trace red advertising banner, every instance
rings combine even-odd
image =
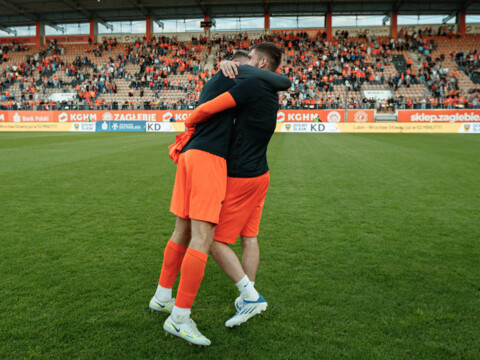
[[[456,109],[449,110],[398,110],[398,122],[426,123],[443,122],[448,122],[452,123],[457,122],[480,122],[480,110]]]
[[[45,40],[48,42],[52,40],[57,40],[57,43],[88,43],[89,35],[71,35],[69,36],[46,36]]]
[[[8,120],[4,121],[19,123],[32,122],[56,122],[53,111],[7,111],[8,116]]]
[[[8,112],[4,111],[0,111],[0,122],[7,122],[8,120]]]
[[[345,111],[340,109],[338,110],[279,110],[277,114],[277,122],[329,122],[336,123],[345,121]]]
[[[136,121],[159,122],[184,122],[189,116],[192,110],[130,110],[108,111],[99,110],[95,111],[56,111],[59,122],[71,122],[94,121],[100,120],[109,121],[113,120],[118,121]]]
[[[313,39],[320,34],[326,31],[325,28],[307,28],[305,29],[290,29],[274,30],[270,30],[271,35],[272,34],[281,34],[283,33],[288,34],[292,34],[296,35],[300,33],[307,33],[309,37],[309,38]]]
[[[159,122],[184,122],[189,116],[192,110],[117,110],[107,111],[103,110],[85,111],[10,111],[0,112],[0,122],[13,122],[17,123],[34,122],[57,122],[61,123],[70,122],[81,122],[110,121],[136,121]],[[345,122],[345,111],[341,109],[337,110],[279,110],[277,116],[277,122],[327,122],[334,123]],[[369,122],[374,122],[374,110],[348,110],[348,122],[362,123]]]
[[[168,110],[166,111],[156,111],[161,114],[160,115],[160,120],[157,121],[161,121],[165,122],[170,120],[171,123],[173,119],[176,122],[183,122],[187,120],[193,110]]]
[[[100,110],[94,111],[10,111],[0,112],[0,122],[14,122],[18,123],[29,122],[93,122],[102,120],[107,121],[115,120],[118,121],[135,121],[160,122],[184,122],[188,117],[192,111],[190,110],[163,110],[159,111],[137,110],[108,111]]]
[[[54,111],[55,121],[62,122],[91,122],[104,120],[105,121],[146,121],[153,122],[162,121],[161,111],[134,110],[116,111],[94,110],[96,111]]]
[[[374,121],[375,114],[375,110],[366,110],[360,109],[362,110],[348,110],[347,118],[347,122],[352,123],[373,123]]]
[[[15,42],[19,44],[35,44],[36,42],[36,38],[34,37],[3,37],[5,38],[0,38],[0,44],[13,44],[13,42]]]

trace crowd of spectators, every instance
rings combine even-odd
[[[460,71],[464,71],[471,80],[476,84],[480,84],[480,71],[479,50],[472,50],[465,53],[461,51],[457,52],[453,52],[450,54],[452,59],[457,63]]]
[[[376,108],[378,104],[385,106],[385,101],[378,101],[357,96],[350,97],[335,92],[336,87],[346,91],[359,92],[366,84],[383,86],[395,95],[386,102],[398,108],[451,108],[455,106],[478,107],[478,93],[473,93],[466,96],[460,94],[457,81],[458,72],[442,68],[441,59],[432,59],[431,53],[439,48],[432,36],[432,28],[412,33],[402,32],[398,39],[381,38],[362,36],[351,39],[347,31],[341,32],[335,40],[329,42],[323,34],[314,39],[310,38],[307,33],[291,34],[281,34],[265,38],[277,43],[286,50],[282,70],[292,81],[292,88],[281,97],[281,107],[288,108],[294,106],[314,106],[318,108],[341,107],[346,96],[350,108]],[[395,94],[400,87],[409,87],[416,84],[425,84],[425,92],[419,98],[410,98]],[[403,72],[394,67],[392,54],[397,53],[408,52],[407,65]],[[421,64],[418,68],[413,65],[412,57],[419,57]],[[387,73],[387,66],[392,70]]]
[[[0,64],[7,62],[0,70],[0,109],[54,109],[63,108],[94,109],[163,109],[168,108],[187,109],[195,106],[202,87],[216,72],[220,61],[231,58],[236,49],[247,49],[257,41],[273,41],[285,50],[279,71],[291,79],[292,87],[280,95],[279,101],[282,108],[343,108],[346,102],[350,108],[451,108],[456,107],[479,108],[479,91],[466,94],[458,87],[458,72],[464,70],[472,81],[480,80],[478,50],[452,53],[450,57],[458,63],[458,70],[449,69],[444,66],[445,54],[435,55],[438,48],[435,36],[454,36],[442,28],[436,33],[430,28],[411,33],[400,31],[398,39],[363,35],[352,37],[344,30],[333,40],[327,39],[325,32],[312,37],[306,32],[293,33],[285,32],[271,34],[251,40],[247,33],[217,36],[211,39],[203,36],[192,37],[191,41],[179,41],[174,37],[155,37],[148,41],[144,38],[129,44],[119,44],[115,38],[105,39],[97,45],[90,44],[84,51],[84,56],[78,56],[70,63],[63,61],[65,50],[53,40],[35,54],[26,54],[23,62],[15,64],[8,60],[9,51],[21,52],[28,49],[17,44],[5,45],[0,48]],[[362,97],[361,92],[367,84],[391,91],[391,98],[383,101]],[[49,101],[45,95],[48,89],[74,93],[75,98],[62,101]],[[421,84],[426,88],[422,96],[411,98],[398,94],[398,90]],[[112,100],[107,96],[118,94],[120,84],[128,84],[128,99]],[[395,54],[405,55],[406,68],[399,68],[395,61]],[[164,95],[173,92],[178,95],[176,99]],[[13,84],[18,84],[19,94],[12,90]],[[212,65],[206,68],[210,56]],[[92,56],[104,61],[93,61]]]

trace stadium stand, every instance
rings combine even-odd
[[[478,57],[479,34],[469,34],[461,38],[440,30],[435,34],[430,27],[415,33],[399,32],[399,39],[361,35],[353,38],[345,31],[332,40],[328,40],[323,32],[312,35],[305,32],[280,32],[252,38],[246,33],[219,36],[211,39],[201,36],[180,42],[174,37],[153,37],[148,43],[145,38],[129,43],[120,43],[114,38],[106,39],[98,45],[58,44],[54,40],[42,47],[24,46],[14,43],[0,47],[0,108],[9,110],[26,109],[187,109],[194,107],[202,87],[217,70],[221,60],[230,58],[236,49],[247,49],[256,41],[273,41],[283,48],[284,54],[280,71],[292,79],[292,88],[280,95],[280,107],[313,109],[344,108],[346,101],[349,108],[374,108],[388,110],[407,108],[451,108],[456,107],[479,108],[480,88],[480,67]],[[380,101],[361,95],[366,90],[391,91],[390,99]]]

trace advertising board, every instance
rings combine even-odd
[[[449,110],[445,109],[446,110],[398,110],[398,122],[427,123],[433,123],[442,122],[446,123],[463,122],[480,122],[480,110],[453,109]]]
[[[96,131],[99,132],[146,132],[146,121],[96,121]]]

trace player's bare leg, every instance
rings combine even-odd
[[[224,324],[228,327],[231,327],[239,325],[245,322],[252,317],[266,309],[267,303],[263,298],[256,290],[244,271],[241,263],[234,251],[226,244],[218,241],[214,241],[210,250],[210,252],[219,265],[235,284],[240,292],[240,295],[235,302],[237,313]]]
[[[191,219],[191,226],[192,238],[189,247],[190,248],[203,252],[208,254],[210,247],[212,243],[216,225],[212,223],[203,221]]]
[[[241,241],[243,250],[242,253],[242,267],[245,272],[250,280],[250,281],[255,282],[256,274],[258,269],[259,263],[259,257],[260,259],[258,241],[257,237],[249,237],[241,236]]]
[[[220,266],[227,276],[235,283],[239,282],[246,274],[235,252],[225,243],[217,241],[214,241],[210,249],[210,253],[219,266]]]
[[[191,238],[191,220],[189,219],[185,219],[177,216],[176,218],[176,222],[174,231],[172,235],[171,240],[176,243],[183,246],[188,246],[189,243]]]

